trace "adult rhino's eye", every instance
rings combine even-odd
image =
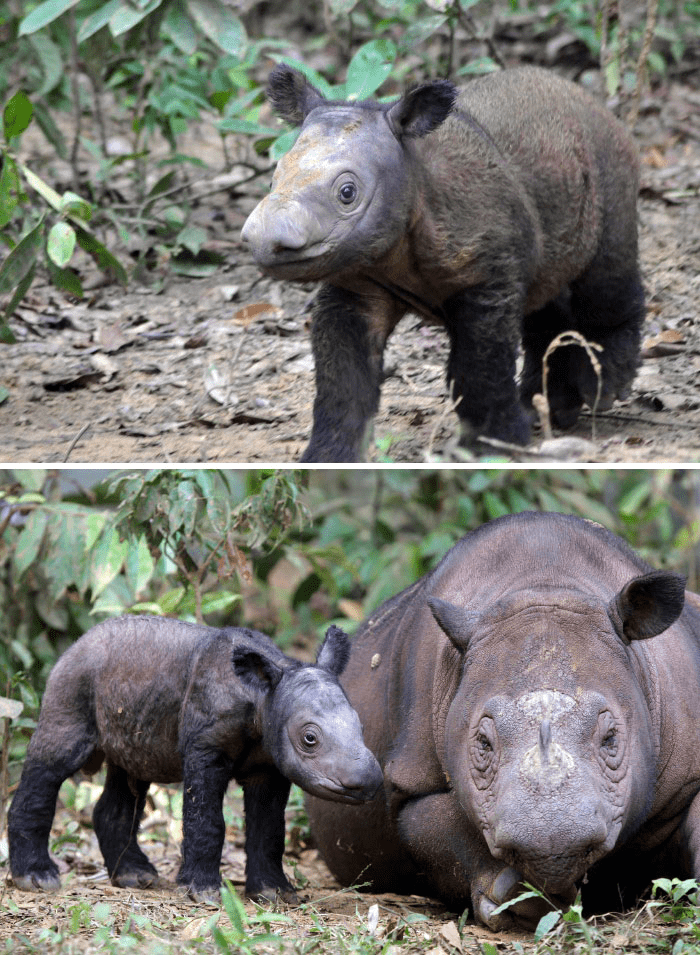
[[[340,187],[338,191],[338,197],[341,202],[346,205],[350,205],[354,202],[357,196],[357,186],[352,182],[345,182]]]
[[[483,717],[473,735],[470,748],[472,763],[477,775],[476,780],[478,787],[490,779],[497,766],[498,760],[496,752],[496,733],[493,721],[490,717]]]
[[[617,771],[621,766],[624,754],[624,737],[620,727],[610,711],[605,711],[600,714],[598,721],[598,737],[601,757],[608,770]]]

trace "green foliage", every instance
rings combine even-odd
[[[11,250],[0,267],[0,296],[9,295],[9,300],[0,319],[0,342],[11,343],[15,340],[7,321],[30,287],[42,256],[53,284],[72,295],[83,296],[82,286],[76,272],[69,267],[77,245],[90,255],[100,268],[113,278],[125,283],[126,274],[121,264],[91,232],[87,224],[93,213],[92,205],[73,192],[67,191],[60,195],[22,162],[16,155],[16,141],[32,122],[33,108],[29,98],[19,90],[6,104],[3,116],[4,145],[0,149],[2,168],[0,175],[0,227],[3,241]],[[23,182],[29,187],[38,202],[31,202],[23,189]]]

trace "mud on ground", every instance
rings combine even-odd
[[[127,289],[99,284],[86,263],[83,278],[96,280],[85,302],[74,302],[37,280],[11,322],[18,344],[2,347],[2,383],[9,393],[0,406],[1,457],[7,462],[288,462],[298,460],[310,433],[314,384],[308,327],[313,288],[270,281],[260,275],[238,240],[241,225],[269,177],[265,177],[244,196],[216,193],[200,200],[195,216],[212,237],[208,247],[223,253],[226,264],[210,279],[183,279],[166,274],[162,286],[131,283]],[[629,400],[595,419],[584,415],[570,435],[580,442],[555,442],[553,453],[563,460],[602,462],[697,462],[700,455],[700,80],[671,84],[647,99],[635,132],[644,163],[640,216],[641,259],[648,300],[644,357]],[[386,378],[370,456],[375,461],[417,462],[458,460],[456,416],[450,411],[444,377],[447,336],[410,315],[397,327],[386,354]],[[552,461],[552,453],[539,451],[540,433],[530,449],[498,452],[507,460]],[[41,144],[36,143],[31,157],[36,167],[42,163]]]

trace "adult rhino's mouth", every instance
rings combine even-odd
[[[517,852],[511,851],[504,854],[501,858],[522,874],[523,880],[531,883],[545,892],[573,900],[576,894],[576,884],[582,879],[593,864],[607,852],[604,848],[597,847],[585,852],[564,853],[556,855],[548,854],[524,856]]]

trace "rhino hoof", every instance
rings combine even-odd
[[[54,892],[59,890],[61,886],[60,878],[58,874],[50,871],[41,871],[39,872],[31,873],[21,876],[13,876],[12,881],[17,888],[24,891],[31,891],[36,892],[40,891],[49,892]]]
[[[253,892],[246,891],[246,896],[257,902],[266,903],[277,903],[282,902],[291,905],[300,905],[300,900],[298,895],[292,886],[266,886],[257,891]]]
[[[122,871],[112,877],[111,881],[114,886],[125,888],[147,888],[152,886],[157,880],[157,874],[155,870],[145,869],[133,869]]]

